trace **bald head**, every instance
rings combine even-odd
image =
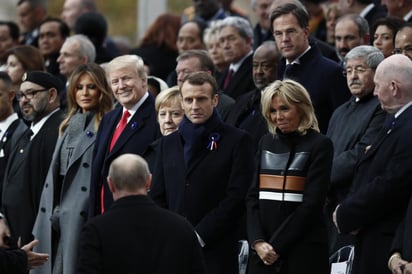
[[[253,79],[256,87],[260,90],[262,90],[268,85],[276,79],[277,71],[277,66],[280,59],[281,55],[277,48],[275,41],[266,41],[260,46],[256,49],[253,58]]]
[[[412,79],[412,61],[406,56],[399,54],[390,56],[380,63],[376,70],[374,79],[375,87],[374,95],[378,97],[382,108],[389,113],[395,113],[405,105],[411,101],[412,101],[412,82],[409,80]]]
[[[123,154],[114,160],[111,164],[109,169],[108,180],[110,188],[113,193],[114,200],[121,197],[130,195],[141,194],[147,194],[147,189],[150,184],[150,179],[151,175],[146,161],[141,157],[135,154]]]

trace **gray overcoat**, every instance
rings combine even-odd
[[[33,249],[37,252],[48,253],[50,256],[48,261],[44,265],[33,270],[29,273],[36,274],[52,274],[51,262],[53,261],[52,254],[52,228],[50,218],[53,212],[53,204],[60,204],[60,212],[59,216],[60,230],[60,235],[63,245],[63,273],[68,274],[74,274],[77,260],[78,241],[81,229],[87,219],[89,191],[93,150],[96,138],[95,119],[93,118],[87,127],[83,132],[70,160],[67,171],[62,183],[60,199],[60,203],[54,203],[53,199],[55,183],[58,179],[60,167],[60,153],[64,139],[67,137],[67,131],[58,139],[45,183],[43,189],[39,209],[33,230],[34,237],[39,240],[39,245]]]

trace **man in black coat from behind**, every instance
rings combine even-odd
[[[107,180],[114,202],[109,210],[88,222],[83,229],[80,238],[79,260],[77,273],[99,273],[103,274],[116,273],[145,273],[200,274],[205,273],[205,267],[199,243],[193,228],[184,218],[157,206],[147,197],[147,191],[150,187],[151,177],[147,164],[144,159],[135,154],[122,154],[111,163]]]

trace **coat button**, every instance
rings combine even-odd
[[[89,164],[87,163],[83,163],[83,167],[85,168],[89,168]]]
[[[87,187],[83,186],[81,187],[81,191],[85,192],[86,190],[87,192]]]
[[[48,188],[48,184],[46,182],[45,187],[46,188]]]
[[[43,206],[40,210],[42,211],[40,212],[44,212],[42,213],[46,212],[46,210]]]

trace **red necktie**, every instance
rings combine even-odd
[[[122,132],[126,126],[127,124],[127,120],[130,116],[130,112],[127,110],[125,110],[117,127],[112,137],[110,145],[110,151],[111,151]],[[105,210],[104,205],[104,182],[101,188],[100,197],[101,214],[103,214]]]
[[[225,91],[226,89],[229,84],[231,79],[234,72],[233,69],[230,69],[228,73],[225,78],[223,88]]]
[[[111,151],[119,137],[126,126],[127,124],[127,120],[130,116],[130,112],[126,110],[123,113],[122,117],[112,137],[110,145],[110,151]]]

